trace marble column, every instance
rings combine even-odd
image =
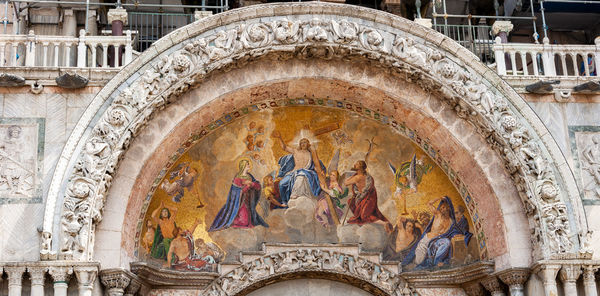
[[[64,9],[63,21],[62,36],[70,36],[77,37],[77,22],[75,14],[72,9]],[[70,50],[63,50],[63,60],[62,65],[67,66],[76,66],[72,61],[76,59],[77,51],[72,49]],[[73,45],[71,44],[65,44],[65,47]]]
[[[505,294],[502,286],[498,280],[496,276],[488,276],[488,277],[484,279],[481,283],[485,288],[487,290],[491,293],[492,296],[505,296]]]
[[[5,267],[4,270],[8,276],[8,296],[21,296],[22,288],[22,280],[23,274],[26,270],[25,266],[12,266],[10,267]]]
[[[91,296],[92,294],[93,286],[97,276],[98,272],[98,266],[74,266],[74,272],[77,278],[78,282],[78,286],[79,296]]]
[[[502,282],[509,286],[510,296],[524,296],[524,285],[529,277],[530,273],[529,269],[525,268],[513,268],[508,270],[500,272],[498,276]]]
[[[583,267],[583,281],[585,292],[585,296],[598,296],[595,278],[595,274],[598,269],[599,268],[591,265],[586,265],[584,266]]]
[[[108,20],[111,24],[112,32],[112,36],[123,36],[123,28],[127,23],[128,19],[128,15],[126,10],[122,8],[115,8],[109,10],[107,16],[108,16]],[[108,63],[116,67],[119,65],[119,61],[121,56],[122,56],[120,48],[114,48],[112,53],[109,50],[109,54],[114,54],[110,57],[114,58]]]
[[[496,20],[492,26],[492,35],[500,38],[500,43],[508,43],[508,37],[509,33],[513,30],[514,26],[510,21],[504,21]],[[509,69],[513,70],[511,61],[509,53],[504,53],[504,63],[505,69]]]
[[[100,275],[101,283],[106,287],[109,296],[123,296],[127,287],[130,283],[130,278],[123,269],[109,269],[100,271]]]
[[[543,264],[536,268],[536,272],[542,280],[544,288],[545,294],[547,296],[554,296],[558,295],[558,292],[556,282],[556,278],[557,274],[560,269],[560,265]]]
[[[581,266],[577,265],[564,265],[561,269],[559,274],[564,286],[564,291],[565,295],[577,295],[577,289],[576,284],[577,280],[581,274]]]
[[[63,266],[57,267],[54,266],[49,268],[49,273],[52,277],[53,281],[54,296],[67,296],[67,290],[70,277],[73,272],[72,267],[65,267]]]
[[[98,35],[97,16],[97,11],[94,9],[90,9],[88,12],[88,20],[87,18],[88,24],[88,28],[87,35],[91,36],[95,36]]]
[[[502,43],[506,43],[508,42],[507,38],[509,33],[513,30],[514,26],[513,25],[510,21],[495,21],[493,25],[492,26],[492,32],[494,36],[497,36],[501,38]]]
[[[31,296],[44,296],[45,275],[48,268],[46,267],[39,266],[37,267],[28,267],[27,270],[30,276],[31,282]]]

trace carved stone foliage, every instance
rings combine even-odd
[[[127,274],[124,270],[118,269],[111,269],[109,270],[103,270],[100,272],[100,276],[102,284],[108,289],[108,294],[112,296],[113,295],[123,295],[125,290],[129,285],[131,281],[131,275]]]
[[[327,250],[306,248],[267,255],[244,264],[213,281],[204,291],[201,295],[220,296],[234,295],[248,288],[257,289],[263,283],[276,278],[282,278],[289,274],[310,274],[311,271],[325,274],[340,281],[354,283],[365,282],[371,285],[371,289],[381,290],[374,295],[385,295],[402,296],[417,295],[415,291],[406,281],[396,274],[377,264],[360,257],[343,253]]]
[[[514,178],[530,217],[530,227],[533,231],[538,257],[548,257],[552,254],[574,251],[565,204],[566,196],[559,187],[548,157],[542,150],[527,122],[513,111],[504,97],[477,75],[453,61],[448,54],[405,33],[389,27],[384,30],[375,23],[361,22],[324,15],[304,15],[291,19],[283,16],[266,19],[249,20],[204,34],[168,55],[162,55],[136,80],[118,94],[101,116],[84,142],[66,186],[61,224],[62,228],[60,249],[65,255],[84,260],[91,257],[94,228],[101,219],[105,197],[117,166],[133,137],[138,134],[151,115],[212,73],[242,66],[251,61],[267,55],[277,59],[356,59],[372,63],[402,79],[412,81],[441,98],[451,105],[460,117],[472,122],[493,147],[505,158],[506,167]]]

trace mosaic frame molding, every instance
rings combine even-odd
[[[570,147],[574,165],[574,171],[576,179],[577,184],[580,189],[580,195],[583,205],[600,205],[600,198],[592,199],[585,197],[585,184],[583,184],[583,169],[581,159],[579,159],[579,150],[577,144],[576,133],[582,133],[586,132],[593,133],[600,133],[600,126],[583,125],[581,126],[568,126],[569,140]]]
[[[306,106],[313,106],[323,108],[333,108],[342,109],[348,112],[352,112],[364,118],[373,120],[390,127],[420,147],[443,171],[455,187],[462,198],[471,217],[475,230],[473,234],[477,237],[480,260],[488,259],[486,237],[482,227],[482,218],[480,218],[477,210],[478,206],[471,196],[466,185],[455,171],[449,165],[448,161],[439,155],[439,149],[435,149],[426,138],[419,136],[417,132],[407,127],[405,122],[398,122],[392,117],[362,106],[356,103],[329,99],[299,98],[287,99],[271,100],[246,106],[235,111],[225,114],[218,119],[200,128],[194,133],[170,156],[168,161],[155,179],[149,191],[144,200],[136,226],[134,245],[134,256],[139,259],[140,240],[144,219],[154,193],[167,173],[186,151],[209,134],[226,125],[253,112],[259,112],[263,110],[283,107]]]
[[[45,137],[45,118],[30,118],[13,117],[9,118],[0,118],[0,125],[20,125],[18,126],[26,125],[37,125],[37,130],[36,137],[37,141],[36,150],[34,170],[34,185],[32,197],[23,197],[25,198],[4,195],[0,195],[0,206],[10,204],[38,204],[43,202],[42,183],[44,153]]]

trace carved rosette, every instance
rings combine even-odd
[[[416,295],[414,290],[404,279],[380,265],[361,257],[327,250],[313,249],[298,249],[300,250],[289,251],[267,255],[244,264],[215,280],[203,291],[202,295],[219,296],[234,295],[251,286],[256,288],[257,283],[264,282],[274,278],[287,278],[296,273],[315,272],[328,275],[342,281],[350,282],[355,281],[366,282],[390,295],[401,296]]]
[[[322,59],[356,59],[369,61],[410,80],[445,100],[460,116],[473,123],[479,131],[504,158],[507,168],[514,178],[530,218],[530,227],[533,231],[537,257],[549,258],[552,254],[574,252],[563,193],[556,182],[556,177],[547,155],[539,147],[538,141],[524,125],[525,120],[518,116],[496,89],[484,83],[475,75],[429,44],[398,32],[388,32],[369,26],[367,22],[338,21],[335,17],[323,15],[318,18],[296,19],[292,20],[282,16],[269,20],[258,19],[203,35],[168,55],[162,55],[136,81],[119,93],[94,127],[85,142],[68,181],[61,218],[61,257],[87,260],[92,258],[94,227],[101,220],[105,197],[120,159],[134,137],[155,112],[213,72],[238,67],[268,54],[281,58]]]

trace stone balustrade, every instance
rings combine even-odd
[[[600,65],[600,37],[596,37],[594,45],[557,45],[549,44],[549,40],[545,37],[543,44],[511,43],[502,43],[501,37],[496,37],[493,49],[495,54],[497,73],[503,76],[513,76],[528,77],[535,76],[558,77],[589,77],[598,75],[598,65]]]
[[[0,35],[0,67],[45,67],[108,68],[120,68],[131,62],[133,55],[131,32],[127,30],[123,36],[86,36],[85,31],[81,29],[79,37],[65,36],[53,36],[35,35],[34,31],[30,31],[28,35]],[[108,60],[112,53],[112,63]]]

